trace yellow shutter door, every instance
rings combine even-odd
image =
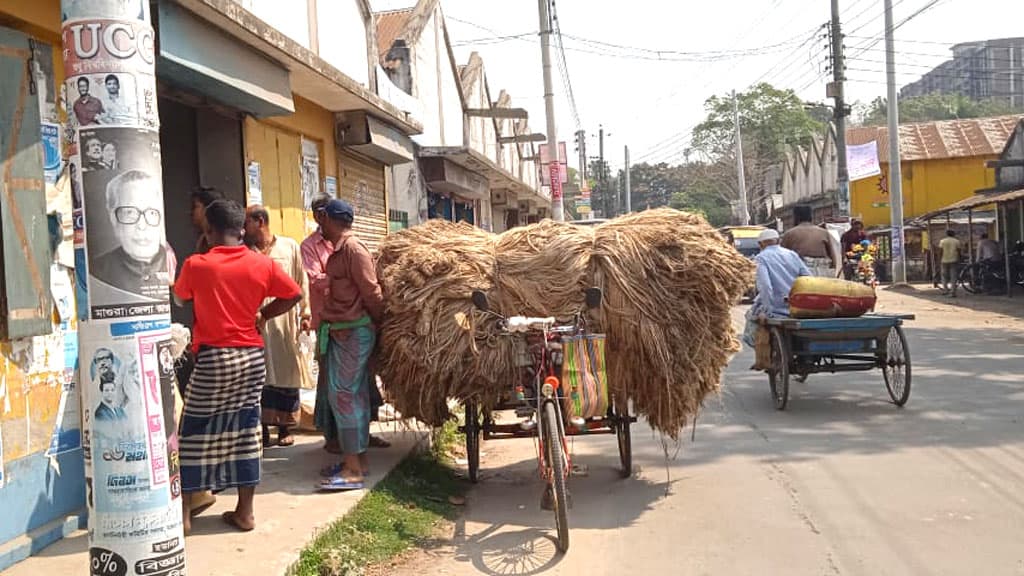
[[[387,235],[389,227],[385,187],[384,164],[361,156],[343,149],[339,155],[340,171],[339,196],[353,205],[355,214],[354,232],[373,252]]]

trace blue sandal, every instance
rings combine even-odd
[[[336,475],[324,479],[320,482],[319,487],[321,490],[330,491],[345,491],[360,490],[364,489],[365,485],[364,481],[350,481],[341,476]]]

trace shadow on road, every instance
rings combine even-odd
[[[744,370],[751,362],[752,354],[747,350],[734,359],[724,378],[722,396],[708,402],[697,429],[697,441],[683,447],[683,463],[699,463],[744,454],[782,462],[801,461],[838,453],[868,454],[887,453],[915,447],[954,448],[994,447],[1018,442],[1024,432],[1024,380],[1020,376],[1024,361],[1024,337],[1016,331],[1000,329],[917,329],[911,321],[906,327],[913,366],[912,392],[908,404],[900,410],[890,402],[880,371],[812,375],[805,384],[790,382],[790,405],[784,413],[775,410],[770,399],[767,375]]]
[[[913,288],[899,290],[907,295],[933,303],[967,311],[976,311],[1000,314],[1019,319],[1024,319],[1024,292],[1015,287],[1012,298],[1007,298],[1004,291],[998,294],[986,295],[973,295],[959,289],[957,298],[952,298],[943,294],[940,290],[927,286],[914,286]]]

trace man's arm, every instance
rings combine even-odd
[[[756,294],[754,299],[753,308],[760,310],[767,310],[767,304],[771,299],[771,283],[766,264],[760,261],[756,261],[756,273],[755,280]]]
[[[181,272],[176,279],[172,289],[175,302],[178,306],[184,306],[184,303],[190,301],[194,298],[193,281],[191,277],[193,274],[191,270],[191,257],[183,263]]]
[[[301,253],[301,247],[299,247],[299,253],[296,257],[292,259],[293,266],[291,272],[293,278],[299,284],[302,294],[302,300],[300,314],[300,318],[303,331],[308,331],[310,328],[309,324],[311,316],[310,305],[310,282],[304,266],[304,259]]]
[[[350,274],[359,292],[363,304],[374,323],[379,327],[383,318],[384,306],[382,292],[376,276],[375,266],[372,257],[364,246],[358,242],[350,242]]]
[[[318,256],[316,243],[305,241],[300,245],[300,250],[304,269],[309,281],[308,289],[322,293],[326,291],[329,285],[329,281],[324,267]]]

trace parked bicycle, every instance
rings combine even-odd
[[[569,545],[568,521],[569,495],[567,484],[572,466],[566,438],[574,435],[616,434],[624,479],[632,473],[630,426],[637,419],[628,415],[628,399],[614,399],[608,401],[607,382],[590,369],[593,365],[603,371],[603,336],[588,332],[584,310],[568,322],[560,322],[554,318],[503,317],[491,310],[486,295],[479,291],[473,291],[473,303],[479,310],[500,319],[499,331],[502,336],[516,339],[524,351],[522,378],[512,382],[506,395],[481,405],[473,401],[465,402],[465,424],[461,429],[465,436],[470,481],[477,482],[480,463],[480,439],[536,438],[540,474],[546,485],[541,507],[555,512],[558,551],[567,552]],[[563,364],[570,366],[582,364],[586,369],[580,378],[590,378],[590,387],[583,383],[570,382],[564,377]],[[517,423],[496,423],[493,412],[512,409],[525,421]],[[592,309],[600,305],[602,294],[599,288],[586,290],[586,307]],[[581,405],[598,408],[600,412],[589,417],[581,417],[576,413]],[[582,350],[586,358],[573,359]],[[603,393],[604,405],[598,399]]]
[[[961,270],[957,282],[966,292],[973,294],[980,294],[1004,291],[1007,285],[1007,267],[1004,261],[985,260],[966,266]],[[1024,242],[1017,241],[1010,256],[1009,267],[1010,278],[1013,284],[1024,288]]]

